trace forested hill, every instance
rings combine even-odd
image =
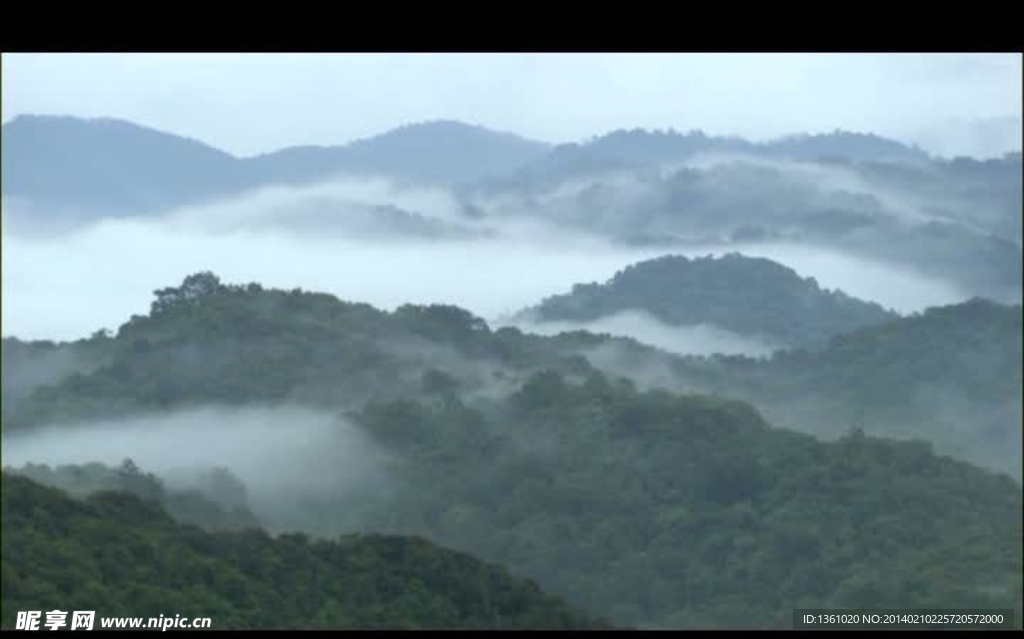
[[[1022,309],[1020,305],[1007,306],[983,299],[975,298],[960,304],[930,308],[910,316],[834,337],[821,352],[797,352],[778,359],[793,372],[815,368],[822,383],[838,387],[842,382],[820,374],[834,369],[842,362],[856,363],[865,382],[873,384],[878,391],[889,387],[891,394],[901,375],[891,369],[894,360],[915,371],[914,380],[927,383],[949,383],[968,395],[979,400],[998,401],[1019,390],[1022,382],[1022,369],[1011,365],[1022,360]],[[990,367],[999,372],[998,377],[987,374]],[[953,381],[948,378],[954,371],[961,376]],[[866,375],[869,370],[877,371],[874,375]]]
[[[132,316],[112,337],[99,332],[87,339],[61,345],[29,344],[10,338],[4,341],[5,393],[3,429],[8,430],[41,423],[118,416],[134,411],[210,402],[234,404],[287,401],[335,407],[362,401],[415,395],[438,383],[453,383],[463,393],[509,389],[526,373],[541,367],[567,372],[592,370],[584,359],[574,355],[579,346],[603,341],[595,335],[573,335],[557,338],[533,338],[514,329],[490,330],[485,321],[458,307],[405,305],[389,313],[366,304],[345,302],[327,294],[265,289],[258,285],[224,285],[212,272],[188,276],[181,286],[158,290],[149,314]],[[66,352],[81,356],[72,363],[37,374],[35,385],[16,383],[20,370],[30,369],[39,356],[55,357]]]
[[[919,148],[871,134],[842,131],[812,135],[794,135],[757,143],[739,137],[709,136],[698,130],[686,132],[636,129],[620,129],[579,144],[562,144],[499,181],[507,185],[535,181],[548,183],[601,171],[645,167],[684,162],[698,156],[711,154],[734,155],[803,161],[815,161],[840,158],[856,162],[871,161],[894,163],[915,163],[928,161],[930,156]]]
[[[1022,306],[1007,306],[978,298],[959,304],[939,307],[833,337],[821,350],[784,350],[767,359],[654,355],[640,348],[610,343],[586,352],[590,361],[606,371],[632,376],[644,384],[722,394],[753,403],[776,425],[834,438],[855,426],[877,435],[921,438],[932,442],[939,452],[1002,471],[1020,479],[1024,385],[1022,377]]]
[[[249,509],[246,486],[226,468],[213,468],[194,473],[187,485],[167,486],[166,481],[152,473],[143,472],[131,459],[126,459],[116,468],[96,462],[78,465],[71,464],[54,466],[29,463],[21,467],[4,466],[3,471],[25,477],[40,484],[60,489],[75,497],[83,498],[100,491],[109,491],[130,493],[146,501],[157,503],[176,520],[212,530],[237,530],[262,527],[261,523]]]
[[[455,306],[404,306],[391,313],[317,293],[263,289],[258,285],[225,285],[212,273],[197,273],[178,286],[159,290],[149,315],[133,317],[110,338],[101,333],[75,343],[55,344],[3,340],[3,429],[8,432],[33,425],[98,418],[205,403],[287,402],[334,408],[357,405],[366,400],[414,397],[444,387],[463,397],[512,393],[530,372],[547,368],[580,379],[596,369],[674,390],[700,390],[752,402],[775,424],[832,437],[857,424],[871,434],[922,437],[935,443],[939,451],[1020,476],[1021,310],[979,300],[883,323],[836,338],[820,351],[784,351],[765,361],[740,357],[676,357],[627,341],[578,331],[545,338],[510,328],[491,330],[483,320]]]
[[[358,510],[357,530],[419,536],[509,567],[589,613],[609,617],[618,624],[666,628],[786,628],[791,622],[791,607],[984,607],[1021,609],[1021,486],[1006,477],[933,454],[925,442],[896,442],[855,433],[827,444],[808,436],[772,428],[748,405],[715,398],[639,391],[594,373],[579,385],[554,372],[532,375],[515,394],[475,409],[439,388],[434,399],[373,402],[353,417],[361,429],[393,456],[389,489],[347,494],[330,485],[301,499],[305,520],[291,512],[293,528],[331,539],[353,528],[352,511]],[[248,579],[251,556],[263,556],[259,565],[274,565],[275,552],[259,533],[212,537],[189,533],[208,552],[223,552],[210,539],[245,539],[239,550],[224,550]],[[214,581],[204,596],[217,598],[222,618],[231,618],[232,593],[241,587],[230,570],[225,581]],[[308,544],[286,535],[282,547],[308,547],[309,562],[335,556],[324,542]],[[33,513],[35,525],[58,538],[90,527],[77,519],[65,529]],[[139,550],[152,566],[177,546],[157,535],[158,550]],[[283,591],[315,575],[302,558],[298,578],[284,581]],[[4,474],[4,526],[20,521],[9,514],[9,480]],[[115,535],[118,545],[138,550],[139,544]],[[381,617],[407,619],[391,607]],[[20,539],[4,528],[4,544]],[[150,590],[131,590],[132,601]],[[282,555],[291,565],[298,550]],[[198,573],[185,572],[182,581],[195,579]],[[275,604],[274,611],[301,604]],[[373,625],[362,617],[353,625]]]
[[[952,606],[1021,607],[1021,486],[1010,479],[933,453],[925,441],[897,442],[857,433],[826,444],[809,436],[770,427],[749,405],[710,397],[681,396],[662,391],[639,393],[629,384],[594,375],[577,385],[554,373],[540,373],[498,406],[477,410],[458,403],[396,402],[368,407],[358,421],[388,447],[405,452],[406,466],[396,471],[408,488],[367,515],[367,525],[375,529],[418,533],[513,567],[587,610],[601,610],[623,623],[666,628],[789,628],[792,607],[941,607]]]
[[[672,255],[633,264],[618,272],[606,283],[578,284],[568,293],[547,298],[529,312],[542,321],[590,321],[622,311],[641,310],[668,324],[679,326],[709,324],[748,336],[759,336],[786,346],[823,344],[832,336],[896,318],[896,314],[878,305],[847,296],[843,292],[822,290],[813,278],[802,278],[792,269],[767,259],[728,254],[720,257],[690,258]]]
[[[458,552],[442,549],[420,538],[352,534],[333,541],[313,540],[299,533],[274,538],[259,530],[212,533],[174,522],[160,507],[127,493],[99,492],[82,502],[23,477],[4,472],[2,478],[2,628],[12,629],[18,610],[94,610],[99,617],[209,617],[212,629],[427,629],[590,629],[608,627],[542,592],[534,583],[515,578],[503,569]]]
[[[1005,306],[979,298],[961,304],[932,308],[921,313],[833,338],[821,352],[796,351],[780,353],[768,363],[732,361],[711,387],[735,394],[766,408],[783,423],[820,420],[827,415],[841,416],[849,423],[882,433],[923,437],[935,442],[944,452],[1004,470],[1020,478],[1022,379],[1022,306]]]
[[[903,359],[844,358],[839,346],[820,355],[797,353],[767,359],[674,357],[632,342],[578,332],[543,338],[511,329],[494,330],[465,310],[444,306],[406,306],[389,313],[319,294],[222,284],[212,273],[200,273],[158,293],[148,315],[133,317],[111,337],[98,334],[78,347],[98,357],[96,367],[35,388],[4,409],[5,457],[37,434],[36,427],[57,424],[86,437],[93,417],[131,417],[132,441],[144,441],[161,416],[207,405],[265,406],[288,402],[316,408],[333,417],[321,449],[335,451],[351,443],[349,427],[389,461],[378,470],[388,481],[343,484],[326,474],[297,498],[279,493],[255,515],[269,526],[331,537],[355,531],[419,536],[506,566],[584,611],[626,626],[788,628],[793,606],[1018,607],[1021,600],[1021,486],[1011,478],[936,454],[928,442],[881,439],[873,422],[833,443],[774,427],[771,413],[741,402],[776,386],[796,394],[798,376],[816,373],[790,370],[786,358],[822,357],[819,375],[836,383],[807,384],[802,398],[822,406],[802,427],[815,433],[849,430],[851,414],[840,411],[860,377],[922,374],[890,366],[938,366],[934,360],[907,358],[904,345],[887,349]],[[979,330],[979,317],[1002,317],[1007,309],[978,303],[892,322],[854,341],[886,346],[892,340],[930,340],[923,328],[973,348],[965,333],[975,329],[987,345],[1020,319]],[[234,412],[191,414],[188,442],[200,447],[231,420]],[[673,391],[639,391],[634,383],[597,372],[598,364],[643,381],[644,368],[662,367]],[[273,414],[267,433],[301,428],[299,421]],[[950,379],[979,372],[948,357]],[[918,403],[915,425],[931,425],[928,403]],[[714,386],[715,397],[679,393],[700,385]],[[965,420],[957,435],[970,440],[978,420]],[[299,471],[274,464],[277,475]],[[1005,394],[1014,380],[992,388]],[[226,431],[241,442],[246,433]],[[231,448],[235,460],[246,447]]]

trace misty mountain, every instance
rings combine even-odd
[[[550,297],[524,313],[540,322],[551,321],[588,322],[623,311],[641,310],[672,326],[713,325],[746,336],[758,337],[786,346],[824,344],[831,336],[896,318],[896,314],[878,305],[847,296],[843,292],[822,290],[813,278],[802,278],[791,269],[767,259],[728,254],[719,258],[710,257],[691,259],[681,256],[666,256],[628,266],[605,283],[578,284],[569,293]]]
[[[816,135],[801,134],[758,143],[734,136],[708,136],[698,129],[685,134],[671,131],[636,129],[628,130],[622,129],[595,138],[585,143],[560,145],[506,178],[510,183],[537,181],[545,183],[590,175],[596,172],[683,163],[703,155],[739,155],[801,161],[814,161],[837,158],[853,161],[880,161],[913,162],[928,161],[929,155],[920,149],[874,135],[841,131]]]
[[[531,376],[515,394],[481,409],[456,402],[395,402],[367,407],[358,421],[392,450],[404,451],[406,463],[393,471],[405,487],[367,516],[372,529],[425,535],[511,566],[586,609],[606,611],[614,621],[647,628],[786,628],[791,622],[791,606],[882,607],[891,605],[931,607],[953,602],[1020,607],[1021,488],[1013,480],[934,454],[925,441],[895,442],[855,432],[830,444],[769,426],[751,406],[721,399],[656,391],[641,394],[626,381],[614,382],[598,374],[577,385],[552,372]],[[336,512],[345,505],[325,496],[321,512]]]
[[[823,352],[785,351],[767,359],[678,357],[630,341],[579,332],[541,338],[508,327],[493,331],[483,320],[458,307],[405,305],[389,313],[322,294],[223,284],[211,273],[198,273],[177,286],[158,290],[148,316],[135,316],[111,336],[96,334],[86,342],[105,357],[103,365],[35,388],[13,406],[3,406],[4,460],[29,454],[45,434],[48,449],[98,450],[105,444],[157,450],[166,461],[168,446],[221,451],[222,467],[246,464],[250,504],[263,499],[256,516],[272,531],[300,530],[330,538],[357,531],[417,535],[507,566],[585,611],[643,627],[786,627],[792,605],[845,607],[895,605],[909,607],[967,605],[1020,608],[1021,488],[1014,479],[936,454],[925,438],[978,439],[982,411],[1019,393],[1021,381],[1006,368],[1021,351],[1005,345],[1020,336],[1020,309],[979,302],[895,320],[835,338]],[[258,428],[236,411],[194,412],[205,405],[264,407],[294,402],[337,416],[316,431],[294,413],[269,412]],[[819,402],[799,415],[802,431],[845,435],[832,443],[774,427],[761,416]],[[880,439],[889,416],[919,441]],[[936,390],[929,401],[906,402],[916,379]],[[316,459],[286,451],[285,441],[307,442],[319,452]],[[953,405],[959,403],[955,431],[933,418]],[[668,390],[639,391],[660,366]],[[96,420],[130,417],[123,436]],[[266,441],[277,456],[270,463],[257,456],[256,442]],[[990,424],[1006,429],[1006,415]]]
[[[960,304],[940,307],[833,337],[822,350],[784,350],[764,360],[740,356],[688,357],[655,354],[623,343],[610,343],[585,352],[589,360],[603,370],[627,375],[647,385],[722,394],[754,403],[773,424],[831,438],[855,426],[875,435],[929,440],[939,452],[1020,477],[1024,386],[1020,365],[1022,358],[1022,307],[1010,307],[979,299]]]
[[[816,160],[829,157],[857,160],[928,159],[922,152],[876,136],[841,132],[814,136],[793,136],[766,143],[752,143],[740,138],[709,137],[700,132],[685,134],[638,130],[613,132],[584,144],[554,146],[449,120],[413,124],[345,145],[292,147],[249,158],[237,158],[202,143],[119,120],[22,115],[2,126],[4,197],[27,201],[52,216],[56,210],[66,216],[98,216],[146,213],[230,196],[261,186],[314,183],[342,175],[385,176],[421,183],[464,185],[508,178],[554,180],[606,170],[677,163],[705,153],[741,153],[773,158]]]
[[[57,344],[49,341],[26,342],[13,338],[4,338],[0,347],[2,372],[0,372],[0,384],[2,388],[2,404],[12,405],[34,388],[52,384],[73,373],[90,371],[99,366],[105,356],[101,349],[97,348],[99,341],[82,339],[75,342]]]
[[[1007,307],[984,300],[973,300],[962,304],[930,309],[921,314],[839,336],[823,352],[786,354],[776,360],[776,374],[763,374],[758,385],[758,405],[777,407],[775,413],[789,412],[789,417],[776,423],[819,420],[826,414],[850,416],[850,421],[877,433],[927,438],[942,452],[980,464],[991,466],[1020,477],[1022,437],[1021,426],[1024,421],[1022,405],[1022,306]],[[830,398],[827,404],[809,400],[813,397]]]
[[[793,137],[762,143],[692,134],[621,130],[583,144],[552,147],[448,120],[411,125],[368,139],[334,147],[296,147],[252,158],[236,158],[197,142],[120,121],[21,115],[3,126],[5,222],[12,228],[50,234],[88,220],[116,216],[147,216],[172,209],[225,231],[278,230],[354,239],[464,239],[512,234],[523,223],[575,234],[597,235],[629,248],[660,246],[677,253],[713,246],[744,251],[783,244],[826,249],[903,268],[949,283],[967,298],[976,295],[1013,303],[1020,301],[1022,259],[1020,228],[1022,198],[1020,154],[985,161],[932,159],[875,136],[840,133]],[[382,175],[399,187],[431,186],[436,200],[369,187],[351,202],[329,188],[344,176],[350,191]],[[270,188],[323,188],[318,196],[264,194]],[[273,220],[260,218],[267,205],[273,209]]]
[[[248,208],[245,223],[247,229],[290,233],[300,237],[306,234],[366,241],[419,240],[419,241],[477,239],[488,236],[486,230],[471,228],[466,225],[416,213],[390,204],[380,205],[338,198],[313,196],[285,202],[276,206],[272,205],[261,211],[255,207]],[[212,228],[229,229],[234,225],[237,229],[237,221],[226,219],[209,224]]]
[[[831,133],[810,135],[804,134],[785,137],[758,145],[760,151],[766,155],[796,160],[816,160],[842,158],[852,161],[912,162],[926,160],[931,156],[916,145],[909,145],[873,134],[837,130]]]
[[[21,467],[4,466],[3,472],[25,477],[40,484],[60,489],[75,497],[84,498],[98,491],[113,491],[130,493],[145,501],[157,503],[178,521],[212,530],[240,530],[261,527],[261,523],[248,507],[245,486],[225,468],[207,469],[193,474],[193,481],[188,485],[171,485],[154,474],[144,472],[128,458],[118,467],[108,466],[98,462],[53,466],[29,463]]]
[[[210,618],[214,629],[792,630],[795,610],[979,610],[1000,613],[1016,631],[1024,629],[1024,173],[1020,148],[1020,55],[717,56],[712,55],[430,56],[13,56],[3,55],[5,123],[0,123],[0,222],[3,247],[0,383],[0,630],[90,609],[101,621]]]
[[[261,183],[287,182],[296,183],[320,181],[339,173],[393,176],[418,182],[450,184],[473,181],[509,172],[542,155],[548,145],[511,134],[495,132],[485,128],[448,120],[439,120],[419,124],[407,125],[374,137],[335,147],[293,147],[248,159],[251,169]]]
[[[785,245],[823,248],[903,267],[950,282],[967,294],[1020,302],[1022,262],[1020,239],[1022,175],[1018,154],[979,163],[971,160],[856,161],[845,158],[825,158],[813,161],[789,159],[779,155],[733,151],[672,162],[658,159],[643,165],[624,160],[597,160],[576,148],[561,164],[521,172],[513,179],[479,184],[460,193],[483,216],[493,220],[536,218],[582,233],[596,234],[626,244],[659,245],[667,251],[702,250],[708,246],[745,251],[753,247]]]
[[[3,125],[1,137],[3,158],[2,169],[3,195],[8,198],[25,199],[53,214],[74,218],[149,212],[167,207],[235,193],[254,185],[242,162],[228,154],[199,142],[119,120],[22,115]]]
[[[2,126],[4,197],[27,201],[45,211],[90,217],[148,213],[237,194],[261,186],[310,183],[341,175],[382,175],[415,182],[450,183],[475,180],[512,170],[546,152],[546,144],[453,121],[437,121],[405,126],[375,137],[340,146],[318,147],[294,147],[250,158],[237,158],[201,143],[120,120],[20,115]]]
[[[938,451],[1019,476],[1020,400],[1021,309],[980,301],[938,308],[833,337],[817,350],[786,350],[764,360],[738,356],[682,357],[628,340],[578,331],[541,337],[509,326],[493,331],[484,320],[458,307],[405,305],[390,313],[322,294],[223,284],[209,273],[189,276],[180,286],[158,290],[149,315],[131,317],[111,338],[101,333],[80,342],[45,346],[5,339],[4,351],[23,354],[4,363],[5,386],[22,385],[21,393],[4,395],[4,433],[88,419],[109,419],[199,404],[294,403],[333,410],[357,408],[366,402],[422,397],[440,386],[468,400],[510,394],[530,375],[549,368],[579,382],[597,371],[672,390],[709,392],[752,402],[776,424],[831,438],[857,424],[873,435],[923,438],[935,443]],[[83,353],[89,368],[60,368],[31,382],[19,382],[19,371],[44,370],[49,360]],[[766,268],[803,292],[816,290],[781,268]],[[724,262],[760,271],[759,261],[733,257]],[[694,260],[687,264],[713,266],[722,260]],[[654,264],[670,267],[678,260],[671,258]]]
[[[1024,201],[1022,194],[1022,166],[1020,153],[1008,153],[1001,157],[981,161],[962,157],[946,160],[936,160],[928,164],[898,165],[882,162],[864,162],[857,164],[838,160],[830,162],[830,166],[853,171],[868,189],[876,189],[893,197],[899,193],[909,206],[916,207],[935,222],[960,223],[1003,240],[1020,244],[1021,230],[1021,212]]]
[[[535,584],[512,576],[504,569],[434,545],[422,539],[371,535],[351,535],[330,541],[312,540],[301,533],[275,537],[255,528],[240,532],[211,533],[173,521],[157,503],[145,501],[130,493],[102,491],[82,501],[23,477],[4,472],[2,483],[3,575],[2,627],[13,629],[17,611],[54,609],[58,598],[61,608],[96,611],[96,628],[101,617],[210,617],[212,629],[320,628],[575,629],[608,627],[542,592]]]
[[[56,368],[48,375],[20,383],[24,391],[3,404],[5,432],[28,425],[88,417],[114,417],[132,411],[175,406],[200,400],[229,403],[295,401],[303,404],[336,406],[421,393],[425,376],[435,368],[454,373],[463,392],[479,392],[508,385],[529,372],[543,367],[569,372],[588,365],[572,354],[575,338],[529,339],[513,329],[491,332],[485,321],[458,307],[443,305],[404,305],[389,314],[367,304],[344,302],[328,294],[264,289],[259,284],[225,285],[212,273],[196,273],[177,286],[156,291],[149,315],[135,315],[110,337],[100,332],[85,340],[56,347],[59,354],[89,353],[93,368]],[[57,357],[49,346],[39,346],[5,339],[5,350]],[[12,362],[12,378],[17,379],[17,366],[47,368],[23,355]]]

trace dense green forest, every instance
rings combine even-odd
[[[5,467],[4,471],[26,477],[40,484],[55,487],[77,497],[86,497],[98,491],[125,492],[158,504],[170,515],[180,522],[214,530],[236,530],[262,527],[261,523],[248,507],[246,486],[226,468],[215,468],[202,473],[194,484],[186,488],[168,487],[164,480],[152,473],[143,472],[132,460],[126,458],[120,467],[112,468],[97,462],[81,465],[65,465],[53,467],[43,464],[27,464],[20,468]]]
[[[788,628],[793,607],[1011,607],[1021,614],[1022,489],[1018,480],[934,453],[931,442],[879,439],[872,416],[922,426],[929,405],[903,401],[907,378],[941,391],[944,382],[965,387],[963,439],[976,438],[980,407],[1020,395],[1020,373],[1007,375],[1006,362],[1020,361],[1020,309],[979,301],[933,310],[834,338],[822,350],[782,352],[769,359],[676,357],[628,340],[577,332],[542,338],[509,328],[492,331],[484,321],[455,306],[406,306],[389,313],[321,294],[224,285],[211,273],[200,273],[158,293],[148,316],[134,316],[113,335],[99,334],[70,347],[89,353],[90,367],[26,391],[4,408],[4,437],[30,437],[38,426],[56,424],[87,431],[92,418],[153,414],[199,406],[287,402],[316,407],[357,428],[390,456],[388,485],[354,492],[335,486],[251,512],[271,530],[296,530],[327,539],[358,532],[415,535],[505,566],[583,611],[626,626]],[[803,429],[844,436],[829,442],[771,425],[753,405],[735,399],[799,396],[823,403],[801,415]],[[46,484],[68,483],[70,469],[26,469]],[[164,496],[164,508],[180,521],[218,525],[177,511]],[[643,379],[644,371],[662,371],[657,384]],[[905,427],[899,435],[923,435]]]
[[[423,539],[377,535],[350,535],[329,541],[296,534],[273,537],[258,529],[213,533],[175,522],[156,504],[124,492],[102,491],[79,501],[58,490],[6,472],[2,476],[2,628],[13,628],[17,610],[95,610],[98,617],[152,617],[176,615],[211,618],[211,628],[452,629],[579,629],[608,627],[605,623],[586,616],[542,592],[535,583],[514,578],[503,569],[436,546]]]
[[[675,383],[745,399],[760,407],[773,423],[828,436],[835,436],[854,426],[878,434],[931,440],[938,451],[1021,477],[1022,414],[1022,306],[1009,307],[976,298],[962,304],[933,308],[911,316],[835,337],[821,351],[781,351],[768,360],[733,357],[705,358],[676,358],[672,363]]]
[[[365,401],[420,397],[435,384],[451,384],[463,398],[509,393],[530,373],[549,368],[579,381],[594,370],[634,379],[640,386],[713,393],[753,402],[773,424],[833,437],[855,426],[876,435],[921,437],[934,443],[938,451],[1020,476],[1022,309],[978,300],[889,321],[836,337],[818,348],[782,351],[769,358],[676,356],[627,340],[575,331],[545,338],[508,327],[492,331],[483,320],[458,307],[405,305],[390,313],[316,292],[265,290],[258,285],[223,285],[213,273],[197,273],[178,286],[160,290],[149,314],[133,316],[113,337],[103,333],[69,344],[26,343],[9,338],[3,341],[4,431],[48,423],[115,416],[199,403],[295,402],[318,407],[358,406]],[[33,372],[26,382],[19,371]]]
[[[232,403],[294,401],[323,407],[421,393],[430,371],[442,370],[455,377],[464,393],[504,386],[539,366],[566,372],[591,369],[585,360],[575,355],[575,346],[600,342],[590,335],[538,340],[511,328],[492,333],[484,321],[461,308],[442,305],[420,306],[406,305],[389,314],[365,304],[343,302],[331,295],[299,291],[264,290],[258,285],[224,285],[210,272],[187,277],[182,286],[160,290],[148,316],[135,315],[112,337],[99,332],[87,340],[60,347],[89,353],[97,368],[60,377],[57,382],[22,390],[19,401],[4,401],[4,429],[94,417],[118,416],[137,411],[203,402]],[[4,343],[4,367],[17,370],[34,349],[10,337]]]
[[[941,606],[964,605],[1021,607],[1021,488],[1013,480],[934,454],[927,442],[893,442],[854,432],[836,442],[822,443],[809,436],[772,428],[748,405],[710,397],[637,392],[628,382],[613,383],[599,374],[576,386],[554,373],[539,373],[505,401],[477,410],[453,400],[439,404],[400,402],[369,406],[359,421],[391,448],[406,451],[407,466],[399,471],[408,487],[365,517],[373,529],[415,532],[516,568],[586,610],[604,610],[619,622],[652,627],[787,627],[793,606]]]
[[[116,57],[4,56],[19,107],[0,128],[3,267],[0,357],[0,630],[17,629],[19,612],[93,610],[100,619],[211,618],[213,629],[792,630],[795,609],[1012,610],[1015,629],[1024,631],[1024,180],[1019,103],[1003,99],[1019,83],[1020,55],[725,56],[459,56],[430,56],[398,60],[383,56]],[[736,111],[736,97],[753,95],[754,117]]]
[[[669,255],[627,266],[604,284],[577,284],[569,294],[550,296],[529,312],[541,320],[590,321],[622,311],[636,309],[646,311],[663,322],[679,326],[710,324],[744,335],[762,337],[785,346],[822,344],[835,335],[896,318],[896,314],[877,305],[852,298],[839,291],[822,290],[812,278],[802,278],[791,269],[768,259],[729,254],[718,258],[710,257],[690,259],[683,256]]]

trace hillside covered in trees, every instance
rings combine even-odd
[[[587,610],[606,610],[617,621],[649,627],[788,627],[792,606],[855,607],[975,605],[1019,608],[1021,581],[1021,487],[1014,480],[938,455],[923,441],[894,442],[855,431],[835,442],[823,443],[810,436],[770,427],[751,406],[719,398],[636,391],[628,382],[615,383],[598,374],[577,385],[554,373],[539,373],[507,400],[477,410],[452,400],[442,405],[402,402],[368,407],[359,420],[372,434],[407,454],[400,472],[408,487],[367,519],[375,529],[416,532],[515,567]]]
[[[436,546],[422,539],[379,535],[349,535],[332,541],[312,539],[300,533],[273,537],[255,527],[243,531],[213,533],[175,522],[156,504],[124,492],[101,491],[82,501],[18,475],[2,474],[2,628],[13,628],[17,610],[94,610],[98,617],[209,617],[213,629],[427,629],[577,629],[609,627],[605,623],[586,616],[542,592],[535,584],[514,578],[503,569]]]
[[[340,301],[332,295],[300,291],[265,290],[259,285],[224,285],[216,275],[206,272],[188,276],[180,286],[158,290],[149,315],[135,315],[112,336],[102,332],[71,344],[27,344],[11,337],[4,341],[5,366],[31,361],[37,352],[53,357],[55,352],[86,353],[91,370],[65,369],[32,385],[22,384],[18,401],[4,402],[4,430],[47,422],[122,415],[134,411],[178,406],[198,402],[294,402],[332,406],[419,393],[428,385],[452,375],[463,392],[484,392],[540,366],[567,371],[589,366],[571,351],[579,337],[535,340],[513,329],[491,332],[485,321],[458,307],[446,305],[404,305],[389,313],[365,304]]]
[[[1024,172],[1021,165],[1020,54],[513,54],[94,55],[4,54],[4,120],[0,129],[0,330],[0,630],[33,625],[25,613],[94,610],[99,620],[210,618],[213,629],[280,630],[774,630],[793,629],[795,609],[1012,611],[1012,626],[1024,631]]]
[[[391,312],[317,293],[264,289],[258,285],[225,285],[212,273],[197,273],[178,286],[159,290],[148,315],[136,315],[113,335],[101,333],[77,342],[57,344],[4,339],[3,427],[7,433],[33,425],[113,417],[205,403],[295,403],[316,407],[358,407],[366,401],[421,397],[435,388],[448,388],[466,399],[511,393],[532,373],[548,368],[581,381],[593,371],[631,378],[641,386],[711,393],[752,402],[775,424],[832,437],[856,426],[878,436],[920,437],[934,443],[939,451],[1020,476],[1021,352],[1021,308],[979,300],[938,308],[833,337],[820,348],[784,350],[765,360],[739,356],[679,357],[631,341],[577,331],[544,337],[508,327],[492,331],[485,321],[458,307],[405,305]]]
[[[744,335],[762,337],[785,346],[820,345],[834,335],[894,319],[898,315],[875,304],[849,297],[841,291],[822,290],[813,278],[802,278],[791,269],[767,259],[728,254],[719,258],[711,257],[689,259],[683,256],[665,256],[631,265],[618,272],[607,283],[577,284],[570,293],[547,298],[528,313],[543,321],[588,321],[628,310],[643,310],[671,326],[710,324]]]
[[[116,468],[96,462],[80,465],[63,465],[52,467],[45,464],[27,464],[19,468],[5,467],[4,472],[22,476],[42,485],[55,487],[73,496],[83,498],[100,491],[121,492],[131,494],[145,501],[156,503],[177,521],[213,530],[237,530],[262,527],[261,523],[248,507],[246,486],[226,468],[207,469],[197,474],[189,486],[168,487],[166,481],[152,473],[143,472],[131,459],[126,459]]]
[[[330,476],[267,500],[248,484],[253,515],[271,531],[308,533],[326,539],[358,532],[417,535],[505,566],[587,613],[625,626],[787,628],[793,606],[1010,607],[1021,610],[1021,488],[1019,481],[936,453],[923,428],[934,405],[901,401],[912,379],[941,391],[943,382],[966,384],[961,409],[972,418],[956,425],[962,442],[979,436],[976,410],[1013,397],[1021,382],[1003,370],[1021,348],[1005,341],[1020,324],[1020,309],[979,301],[892,321],[834,338],[820,351],[783,351],[764,361],[738,357],[677,357],[628,340],[577,332],[542,338],[508,327],[493,332],[484,321],[455,306],[405,306],[390,313],[321,294],[224,284],[209,272],[157,292],[149,315],[133,317],[113,335],[97,334],[73,347],[90,354],[92,367],[31,388],[4,409],[5,450],[17,450],[45,426],[86,437],[95,420],[135,415],[136,440],[158,436],[156,416],[206,405],[239,406],[296,403],[333,415],[324,449],[344,449],[349,426],[381,453],[380,483],[339,484]],[[801,415],[801,430],[844,436],[830,442],[776,427],[789,392],[793,403],[819,401],[820,406]],[[198,416],[188,445],[202,447],[232,415]],[[918,425],[898,432],[910,442],[878,437],[888,410],[891,422]],[[299,420],[272,417],[271,430],[303,432]],[[282,463],[259,474],[300,472]],[[643,374],[656,370],[662,375],[655,384]]]
[[[1022,306],[1006,306],[977,298],[960,304],[941,307],[835,337],[821,351],[781,351],[767,361],[740,357],[682,358],[673,361],[674,384],[722,393],[755,403],[776,424],[833,437],[852,427],[890,436],[923,438],[933,443],[940,452],[1021,477],[1022,413]]]

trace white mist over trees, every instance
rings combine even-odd
[[[599,57],[608,72],[656,68],[686,75],[703,59],[705,77],[757,76],[744,95],[788,69],[789,86],[847,86],[858,116],[821,98],[803,127],[767,126],[782,96],[766,90],[756,115],[706,122],[651,112],[650,105],[601,128],[633,95],[550,112],[552,130],[592,126],[585,136],[542,135],[539,127],[482,127],[497,96],[506,112],[526,97],[537,113],[568,88],[593,93],[590,60],[571,56],[536,68],[542,80],[574,67],[582,76],[537,95],[494,91],[473,116],[399,118],[367,133],[396,106],[359,114],[358,81],[333,134],[300,139],[326,125],[315,116],[345,79],[327,83],[287,143],[241,152],[235,120],[205,137],[223,94],[209,92],[206,117],[183,138],[157,108],[151,118],[96,111],[104,96],[83,96],[68,116],[19,110],[3,124],[2,265],[2,628],[15,627],[17,611],[72,606],[106,616],[203,615],[225,628],[789,628],[794,608],[1012,608],[1018,629],[1022,615],[1022,329],[1021,154],[995,139],[1020,119],[991,99],[1019,80],[994,82],[1020,61],[1002,56],[733,58]],[[908,124],[865,108],[861,72],[890,87],[893,68],[928,77],[933,98],[955,86],[965,101]],[[260,59],[286,111],[292,85],[318,64],[372,68],[381,58],[227,57],[222,64],[239,70]],[[39,70],[37,102],[55,99],[43,86],[52,63],[103,75],[106,62],[45,56],[15,62]],[[523,57],[463,56],[466,83],[488,58],[496,81]],[[186,58],[136,59],[136,71],[165,65],[169,82]],[[421,100],[444,104],[449,78],[441,78]],[[257,112],[269,141],[279,114]],[[450,64],[410,55],[410,69]],[[968,115],[955,136],[937,122]],[[936,155],[939,149],[975,149],[971,158]]]

